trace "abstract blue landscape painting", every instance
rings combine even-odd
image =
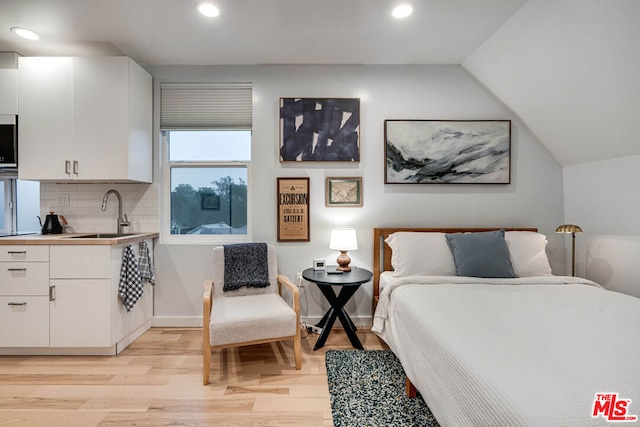
[[[510,176],[511,120],[385,120],[385,144],[386,158],[385,183],[422,184],[458,183],[463,184],[510,184]]]
[[[360,115],[358,98],[280,98],[280,161],[324,161],[359,162],[359,135]]]

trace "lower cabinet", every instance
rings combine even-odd
[[[49,345],[49,246],[3,245],[0,250],[0,347],[45,347]]]
[[[49,300],[48,296],[0,296],[0,322],[2,330],[0,333],[0,347],[49,347]]]
[[[113,345],[111,333],[111,313],[109,301],[111,297],[111,280],[107,279],[63,280],[51,280],[52,296],[50,304],[49,321],[49,347],[109,347]]]
[[[4,252],[13,252],[11,256],[0,257],[0,324],[4,325],[0,330],[0,354],[117,354],[150,327],[153,314],[153,286],[145,284],[143,294],[131,311],[126,310],[118,295],[122,258],[124,245],[50,245],[33,247],[0,247]],[[131,246],[138,258],[138,241]],[[153,242],[150,238],[147,242],[151,249]]]

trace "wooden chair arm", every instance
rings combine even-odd
[[[212,280],[205,280],[203,283],[203,337],[202,347],[203,353],[203,384],[205,385],[209,384],[210,374],[211,352],[210,330],[209,327],[211,315],[213,282]]]
[[[210,315],[212,303],[212,299],[213,281],[209,279],[203,282],[203,301],[205,310],[204,311],[205,314]]]
[[[300,311],[300,297],[299,288],[286,276],[282,274],[278,274],[277,279],[279,287],[283,285],[291,291],[293,299],[293,308],[295,312],[299,315]],[[279,289],[279,290],[281,294],[281,289]]]
[[[291,291],[293,299],[293,309],[296,314],[296,330],[294,338],[294,343],[295,365],[297,370],[301,369],[301,364],[302,360],[301,351],[300,321],[300,294],[299,289],[287,276],[280,274],[277,275],[278,289],[279,293],[282,294],[282,284]]]
[[[203,345],[210,346],[209,327],[211,316],[212,304],[212,300],[213,280],[205,280],[203,283],[203,325],[204,341]]]

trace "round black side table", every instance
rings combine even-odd
[[[353,347],[359,349],[364,349],[356,334],[356,327],[348,315],[344,307],[361,285],[371,280],[373,275],[371,271],[364,269],[352,267],[352,271],[339,274],[330,274],[336,270],[336,266],[329,266],[324,270],[316,270],[309,268],[303,271],[302,276],[305,280],[316,284],[328,302],[330,303],[331,307],[316,326],[323,329],[314,347],[314,351],[323,347],[336,319],[338,317]],[[333,286],[341,286],[342,288],[337,296],[332,287]]]

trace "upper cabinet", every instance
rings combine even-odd
[[[19,142],[19,179],[62,182],[76,181],[93,182],[152,182],[152,77],[128,57],[25,57],[19,58],[18,81]]]
[[[19,55],[14,52],[0,52],[0,115],[18,115],[18,108],[17,104],[18,98],[17,94],[18,76],[17,64]]]
[[[0,115],[14,115],[18,114],[17,101],[17,69],[0,69]]]

